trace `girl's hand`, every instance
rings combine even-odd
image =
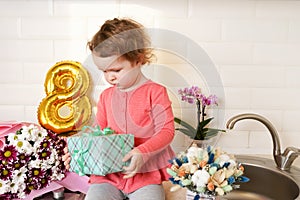
[[[62,157],[62,161],[64,161],[64,164],[67,170],[69,170],[70,166],[71,156],[69,152],[68,153],[68,149],[66,146],[64,149],[64,153],[65,153]]]
[[[131,160],[129,166],[125,166],[123,167],[125,171],[124,170],[124,174],[127,174],[122,178],[130,178],[134,176],[135,174],[139,172],[144,163],[143,158],[141,153],[138,149],[134,148],[134,149],[129,152],[129,153],[125,155],[122,161],[125,162]]]

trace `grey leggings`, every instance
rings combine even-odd
[[[131,193],[127,194],[123,193],[123,192],[112,185],[107,183],[103,183],[101,184],[91,184],[86,195],[85,200],[122,200],[126,199],[133,200],[165,200],[165,195],[164,190],[162,185],[148,185],[141,188]]]

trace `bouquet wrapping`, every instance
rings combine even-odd
[[[0,146],[0,200],[8,200],[18,198],[24,198],[34,190],[39,190],[49,185],[53,181],[62,180],[65,176],[65,167],[62,160],[63,150],[66,145],[65,141],[49,130],[44,129],[37,125],[25,123],[20,128],[19,124],[13,124],[13,127],[18,127],[18,129],[12,128],[1,133],[3,143],[1,148]],[[4,125],[2,122],[1,126],[3,130]],[[12,125],[10,122],[8,125]]]

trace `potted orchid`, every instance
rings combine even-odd
[[[211,138],[215,136],[221,131],[221,132],[225,132],[225,130],[218,129],[212,128],[207,127],[210,122],[214,119],[213,117],[207,118],[206,109],[209,106],[218,105],[217,102],[217,97],[216,95],[212,95],[206,96],[202,94],[200,88],[197,86],[193,86],[189,88],[179,89],[178,92],[181,97],[181,101],[187,102],[191,104],[196,104],[197,108],[197,127],[195,128],[183,120],[176,117],[174,119],[175,122],[181,125],[181,127],[175,129],[183,133],[191,138],[195,140],[206,140]]]

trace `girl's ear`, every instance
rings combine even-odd
[[[144,55],[140,54],[138,57],[137,61],[136,62],[137,65],[142,65],[144,63],[145,57]]]
[[[142,62],[140,61],[136,61],[136,66],[141,66],[142,64]]]

